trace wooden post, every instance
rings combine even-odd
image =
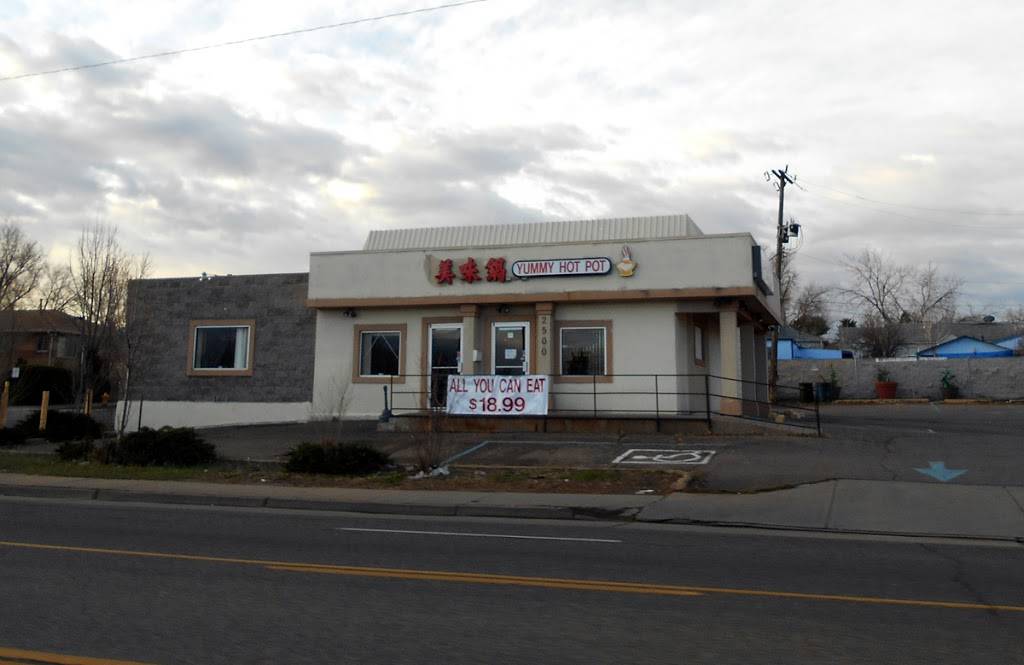
[[[92,405],[93,397],[93,389],[87,389],[85,393],[85,400],[83,410],[83,414],[91,416]]]
[[[0,395],[0,428],[5,428],[7,424],[8,410],[9,400],[10,384],[9,380],[4,382],[2,395]]]
[[[42,391],[42,398],[39,423],[39,431],[44,432],[46,428],[49,403],[49,391]]]

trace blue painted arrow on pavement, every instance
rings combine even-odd
[[[946,468],[944,461],[929,461],[929,468],[914,468],[918,472],[930,476],[942,482],[946,482],[955,478],[967,472],[967,469],[959,470]]]

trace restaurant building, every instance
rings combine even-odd
[[[761,248],[749,233],[704,234],[687,215],[653,217],[372,231],[361,250],[312,253],[308,276],[250,276],[207,280],[145,280],[135,284],[132,297],[177,303],[154,312],[145,326],[161,338],[145,350],[167,360],[153,363],[140,380],[145,398],[141,424],[202,425],[328,418],[377,418],[387,409],[399,417],[446,403],[447,375],[548,377],[548,413],[580,416],[617,414],[679,416],[707,411],[739,416],[766,399],[765,332],[781,318],[778,296],[762,266]]]

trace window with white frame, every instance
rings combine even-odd
[[[192,369],[206,371],[229,370],[249,370],[251,333],[251,325],[196,325],[195,330],[195,338]]]
[[[607,331],[605,327],[598,327],[561,327],[560,332],[560,372],[562,376],[599,376],[607,373]]]
[[[360,333],[359,376],[375,376],[400,375],[401,343],[401,332],[397,330],[383,330],[381,331],[364,331]]]

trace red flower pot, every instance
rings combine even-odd
[[[877,399],[895,399],[897,391],[898,383],[891,381],[885,381],[883,382],[875,382],[875,388]]]

